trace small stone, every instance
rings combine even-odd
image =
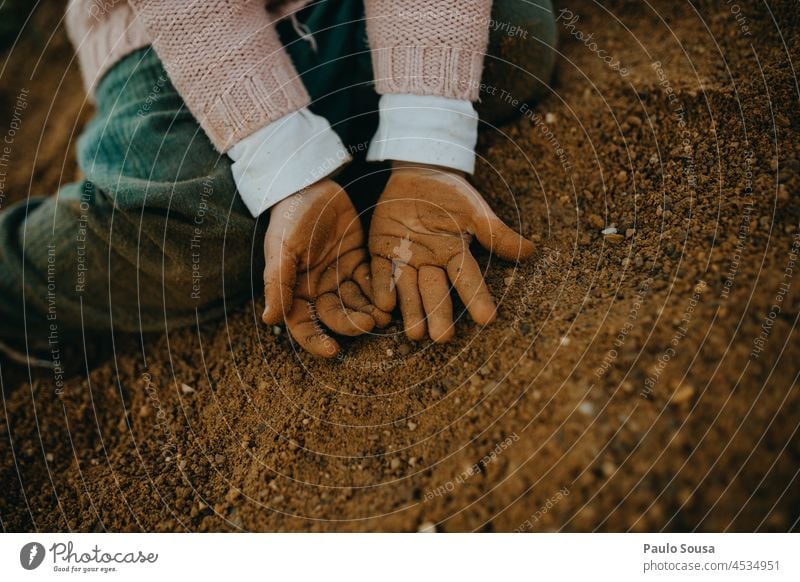
[[[627,182],[628,176],[627,172],[623,170],[620,170],[616,177],[616,181],[620,184],[623,184]]]
[[[604,237],[604,239],[610,243],[615,245],[620,243],[624,241],[624,236],[621,234],[611,234]]]
[[[560,345],[563,346],[568,346],[570,343],[570,341],[569,337],[565,336],[562,336],[560,339]]]
[[[545,122],[548,124],[553,124],[557,121],[557,117],[552,113],[547,113],[545,116]]]
[[[583,414],[587,416],[593,416],[595,411],[594,405],[590,402],[584,401],[578,406],[578,410]]]
[[[150,415],[150,407],[147,405],[143,405],[139,410],[139,417],[144,418],[145,418]]]
[[[410,420],[407,424],[408,429],[412,431],[414,431],[417,427],[418,426],[415,422],[411,421]]]
[[[191,394],[195,392],[195,389],[191,386],[188,385],[182,382],[181,387],[182,393],[186,395]]]
[[[302,422],[303,425],[306,426],[311,422],[309,418],[304,418]]]
[[[436,533],[436,526],[434,523],[425,521],[421,523],[418,528],[418,533]]]
[[[53,462],[54,460],[54,456],[52,453],[48,452],[45,456],[47,462]]]
[[[631,126],[636,127],[641,126],[642,122],[642,120],[640,117],[633,115],[626,117],[626,122]]]
[[[401,344],[398,349],[398,353],[402,356],[404,356],[408,355],[411,351],[411,347],[407,344]]]
[[[601,469],[604,476],[609,477],[615,473],[617,469],[616,465],[610,461],[605,461],[602,465]]]
[[[415,457],[410,457],[408,461],[409,466],[414,467],[415,467],[417,462],[417,458]]]
[[[616,234],[619,232],[615,226],[609,226],[601,231],[601,234],[605,236]]]
[[[401,464],[401,460],[399,458],[395,458],[390,462],[390,466],[391,470],[396,470],[400,468]]]
[[[479,374],[483,377],[487,376],[490,372],[490,370],[488,366],[484,365],[478,371]]]
[[[274,336],[280,336],[282,332],[282,328],[276,325],[272,327],[272,331]]]
[[[633,237],[636,231],[634,228],[628,228],[625,233],[626,238],[630,238]]]
[[[670,403],[677,406],[687,403],[692,399],[695,393],[694,387],[688,385],[684,385],[678,388],[674,393],[671,398]]]
[[[198,501],[198,510],[200,511],[204,511],[208,506],[205,502],[201,501]]]
[[[394,353],[392,349],[387,349],[386,351],[386,355],[389,357],[391,357],[395,354]]]

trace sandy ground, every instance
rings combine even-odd
[[[564,6],[580,19],[559,24],[563,52],[553,93],[529,116],[480,138],[480,153],[486,157],[475,178],[495,209],[538,243],[534,261],[518,267],[492,259],[487,279],[500,304],[499,321],[482,330],[462,317],[457,339],[446,347],[407,343],[396,324],[378,336],[347,342],[345,359],[329,363],[293,351],[286,335],[256,324],[261,300],[229,314],[227,321],[142,339],[118,337],[110,359],[68,381],[61,397],[55,395],[53,375],[2,364],[3,412],[0,418],[0,518],[3,530],[160,531],[419,531],[510,531],[797,530],[800,513],[800,393],[797,388],[800,267],[793,252],[800,248],[800,94],[794,68],[800,60],[798,14],[794,1],[754,2],[575,2]],[[40,11],[0,70],[0,130],[5,133],[21,88],[30,90],[3,205],[32,193],[51,192],[75,176],[72,141],[90,114],[62,29],[50,38],[59,14]],[[612,67],[596,53],[602,50],[620,64]],[[613,224],[619,234],[602,235]]]

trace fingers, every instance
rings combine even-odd
[[[371,261],[372,281],[372,296],[376,307],[385,312],[391,312],[395,308],[396,302],[396,298],[392,272],[393,269],[391,261],[379,256],[373,256]]]
[[[353,278],[364,297],[365,306],[361,307],[355,307],[351,305],[345,299],[345,304],[350,307],[371,315],[377,327],[382,328],[387,326],[391,321],[391,314],[381,310],[374,305],[374,301],[372,289],[372,281],[368,263],[363,263],[356,268],[353,274]]]
[[[356,336],[371,331],[375,325],[373,318],[367,314],[347,307],[338,296],[332,293],[327,293],[316,299],[316,307],[320,320],[329,328],[336,333],[348,336]]]
[[[427,318],[428,331],[433,341],[441,343],[448,341],[453,337],[454,333],[452,300],[450,296],[448,280],[444,271],[438,267],[424,266],[419,269],[418,277],[420,294]]]
[[[338,343],[324,332],[316,318],[312,306],[307,301],[300,299],[295,299],[291,310],[286,318],[287,330],[303,349],[314,355],[329,358],[335,357],[340,351]]]
[[[266,306],[261,319],[266,323],[272,325],[283,322],[292,307],[292,301],[297,275],[297,260],[292,254],[284,250],[284,246],[278,242],[268,241],[266,245],[266,264],[264,272],[264,291]]]
[[[480,325],[490,324],[496,317],[496,307],[484,280],[480,267],[469,252],[464,252],[456,255],[448,262],[447,271],[449,277],[474,321]]]
[[[419,292],[417,270],[407,264],[397,264],[394,275],[406,334],[409,339],[415,341],[422,340],[426,333],[426,325],[421,298]]]
[[[501,220],[486,206],[475,219],[475,234],[480,243],[486,248],[505,260],[519,261],[529,258],[535,249],[533,243],[518,234]]]

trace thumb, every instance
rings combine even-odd
[[[291,310],[297,275],[296,271],[297,265],[297,259],[292,253],[288,252],[280,241],[267,241],[265,246],[266,264],[264,271],[264,292],[266,304],[261,319],[267,324],[273,325],[283,322]]]
[[[524,260],[530,257],[535,249],[533,243],[520,235],[504,223],[488,206],[484,205],[481,210],[476,210],[478,214],[474,220],[475,233],[478,240],[484,247],[504,259],[514,261]]]

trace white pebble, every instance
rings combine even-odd
[[[555,123],[557,118],[556,118],[555,114],[551,113],[547,113],[545,116],[545,121],[547,124],[551,124]]]
[[[424,522],[419,525],[418,532],[421,533],[436,533],[436,525],[431,522]]]
[[[595,408],[593,404],[589,402],[585,401],[578,406],[579,411],[585,415],[590,416],[594,415]]]
[[[181,389],[183,394],[190,394],[195,392],[194,388],[184,383],[181,384]]]
[[[603,229],[601,232],[604,236],[607,235],[617,234],[617,228],[614,226],[610,226],[610,227]]]

